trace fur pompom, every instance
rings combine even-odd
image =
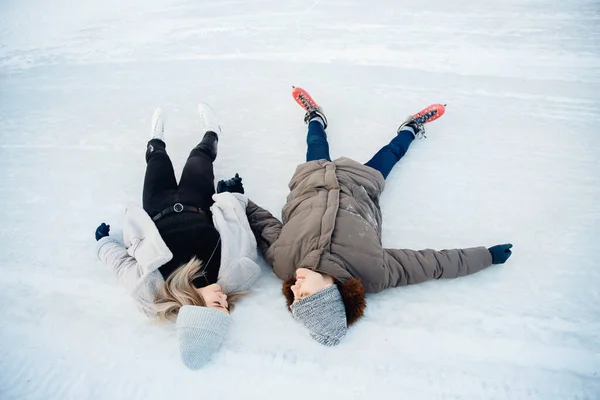
[[[294,301],[294,295],[292,291],[291,287],[295,284],[296,278],[293,277],[283,282],[282,291],[286,299],[288,311],[292,312],[291,311],[290,307]]]
[[[341,294],[345,306],[346,316],[348,326],[352,325],[364,315],[366,304],[364,288],[359,279],[351,278],[343,284],[338,284],[338,288]]]

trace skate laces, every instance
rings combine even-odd
[[[435,116],[438,112],[438,110],[436,109],[432,109],[426,112],[427,113],[421,114],[419,113],[415,115],[412,119],[422,126]]]
[[[414,135],[415,135],[415,139],[422,139],[426,138],[426,132],[425,127],[423,123],[418,121],[413,121],[415,122],[408,125],[412,125],[416,127]]]
[[[313,104],[310,101],[303,93],[299,93],[297,96],[298,99],[307,112],[308,113],[309,113],[317,109],[317,107]]]
[[[426,138],[426,130],[424,125],[431,119],[435,117],[438,113],[438,109],[431,109],[426,112],[422,114],[420,113],[415,114],[412,118],[411,124],[416,126],[415,139],[421,139]]]
[[[311,117],[318,108],[313,105],[310,101],[303,93],[298,93],[297,98],[302,105],[306,112],[304,120],[305,123],[308,123]]]

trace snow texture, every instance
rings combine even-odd
[[[500,0],[478,1],[354,0],[290,1],[96,0],[7,0],[0,3],[0,244],[0,399],[377,399],[600,399],[600,390],[600,80],[600,7],[597,0]],[[250,197],[279,216],[291,176],[306,154],[303,114],[291,97],[291,85],[307,88],[327,112],[332,157],[347,156],[365,162],[393,136],[405,116],[435,102],[448,102],[447,114],[429,126],[428,139],[416,142],[389,177],[381,202],[384,215],[383,243],[388,247],[440,249],[513,242],[514,254],[508,263],[465,278],[390,290],[368,297],[367,313],[336,349],[320,346],[288,315],[278,281],[265,264],[255,292],[239,305],[230,337],[213,363],[202,371],[189,372],[179,359],[173,326],[148,322],[95,256],[93,232],[102,220],[118,229],[127,203],[140,203],[145,164],[144,155],[153,109],[162,104],[166,113],[166,140],[178,175],[190,149],[202,137],[195,104],[205,100],[218,112],[223,130],[215,169],[218,180],[240,172]]]

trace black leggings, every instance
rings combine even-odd
[[[147,165],[144,182],[143,193],[143,208],[152,218],[166,208],[178,203],[189,206],[197,207],[207,213],[213,203],[212,197],[215,192],[213,162],[216,156],[214,143],[217,139],[217,134],[208,131],[200,143],[191,151],[183,170],[179,184],[177,184],[172,163],[166,151],[166,144],[161,139],[153,139],[148,142],[146,154]]]

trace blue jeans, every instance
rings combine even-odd
[[[394,166],[405,154],[414,139],[414,135],[410,129],[406,129],[401,131],[385,146],[380,149],[365,165],[380,171],[385,179],[389,174]],[[329,148],[325,131],[322,125],[317,121],[311,121],[308,126],[307,143],[308,146],[306,158],[306,162],[323,159],[330,161]]]
[[[308,126],[307,141],[307,149],[306,162],[323,159],[331,161],[329,153],[329,147],[325,130],[322,124],[317,121],[311,121]]]

